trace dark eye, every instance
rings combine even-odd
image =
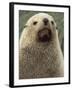
[[[33,22],[33,25],[36,25],[37,23],[37,21]]]
[[[55,22],[51,21],[52,25],[54,25],[54,23]]]

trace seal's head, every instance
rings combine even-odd
[[[56,24],[52,16],[49,15],[45,13],[39,13],[35,15],[30,18],[26,24],[27,28],[26,26],[28,33],[29,31],[28,36],[30,36],[33,40],[34,38],[34,41],[42,42],[43,43],[48,42],[53,38],[54,38],[55,35],[54,35],[56,32]]]

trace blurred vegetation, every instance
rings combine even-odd
[[[28,11],[20,10],[19,13],[19,38],[20,36],[22,31],[24,27],[24,26],[29,18],[34,15],[41,12],[43,13],[47,13],[54,17],[55,20],[58,28],[58,34],[61,47],[63,54],[64,56],[64,13],[60,12],[50,12],[36,11]]]

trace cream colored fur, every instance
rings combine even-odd
[[[41,13],[37,14],[31,17],[26,24],[27,27],[24,29],[21,35],[20,40],[20,44],[19,59],[19,78],[22,79],[36,78],[40,78],[55,77],[63,77],[64,75],[64,62],[62,53],[59,42],[58,35],[56,28],[56,24],[52,16],[49,15],[44,13]],[[37,32],[44,27],[43,21],[42,23],[43,18],[48,18],[49,22],[49,23],[48,27],[52,30],[52,40],[50,42],[42,43],[37,41]],[[36,21],[38,22],[37,25],[33,25],[33,22]],[[51,24],[51,21],[54,21],[54,25]]]

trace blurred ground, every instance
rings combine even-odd
[[[54,17],[55,20],[58,28],[58,32],[59,38],[60,43],[63,54],[64,56],[64,13],[58,12],[43,12],[41,11],[43,13],[47,13]],[[19,38],[20,36],[25,24],[30,17],[38,13],[40,13],[40,11],[25,11],[20,10],[19,13]]]

